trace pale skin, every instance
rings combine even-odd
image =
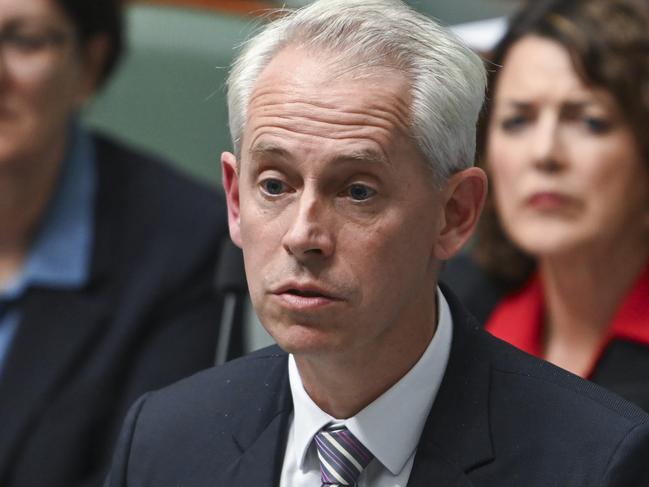
[[[278,53],[260,76],[252,93],[239,161],[230,153],[222,154],[223,178],[227,198],[231,239],[243,249],[252,302],[264,326],[284,349],[294,354],[306,392],[320,408],[336,418],[350,418],[395,384],[418,360],[434,334],[436,326],[435,288],[439,261],[453,256],[469,237],[480,212],[486,189],[486,176],[475,167],[455,174],[439,191],[414,142],[409,136],[408,83],[402,73],[382,67],[360,79],[331,76],[333,63],[327,56],[289,47]]]
[[[488,156],[496,203],[508,236],[519,246],[537,259],[546,303],[544,358],[579,375],[588,374],[605,332],[622,300],[649,260],[649,175],[631,131],[622,118],[610,93],[585,86],[575,72],[567,52],[554,41],[529,35],[514,45],[506,58],[496,89],[494,113],[489,132]]]
[[[101,35],[80,47],[74,38],[74,26],[53,0],[0,0],[0,29],[33,38],[54,32],[63,35],[67,41],[60,45],[46,45],[41,48],[23,52],[9,61],[5,51],[0,57],[0,288],[7,285],[22,267],[36,227],[42,217],[56,183],[66,148],[70,117],[94,91],[106,52],[107,40]]]

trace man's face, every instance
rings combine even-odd
[[[409,134],[409,81],[399,72],[378,67],[372,75],[355,80],[348,75],[332,78],[329,59],[289,47],[278,54],[261,75],[252,94],[237,174],[233,156],[224,154],[224,174],[233,240],[243,248],[247,275],[252,301],[262,323],[283,349],[296,354],[350,353],[377,352],[383,347],[405,347],[431,337],[435,324],[436,243],[444,221],[441,197],[424,162]]]

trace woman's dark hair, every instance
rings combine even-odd
[[[58,4],[73,22],[82,45],[98,34],[103,34],[107,36],[109,42],[108,51],[98,84],[102,85],[112,73],[120,58],[123,50],[123,33],[122,0],[56,0]]]
[[[617,104],[621,115],[632,131],[639,150],[649,168],[649,0],[528,0],[528,4],[511,19],[508,31],[494,50],[490,59],[494,67],[489,74],[488,96],[478,129],[478,161],[487,171],[486,148],[493,101],[501,66],[510,50],[519,40],[528,35],[540,36],[558,42],[569,54],[575,71],[585,85],[604,90],[610,94]],[[534,271],[535,261],[519,249],[505,236],[491,194],[487,200],[484,213],[478,226],[473,254],[478,263],[490,274],[509,281],[513,287],[522,284]]]

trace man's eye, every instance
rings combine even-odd
[[[270,178],[261,182],[261,186],[263,191],[270,195],[278,195],[282,194],[285,190],[285,186],[283,182],[277,179]]]
[[[376,194],[375,190],[367,186],[360,184],[353,184],[347,189],[347,193],[354,201],[362,201],[366,200],[370,198]]]

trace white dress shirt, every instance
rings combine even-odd
[[[280,483],[280,487],[312,487],[321,485],[321,477],[314,436],[323,427],[331,422],[343,424],[372,452],[374,458],[358,478],[358,487],[405,487],[409,478],[418,442],[446,369],[452,340],[452,319],[447,302],[438,287],[437,296],[439,315],[437,329],[425,352],[411,370],[394,385],[356,415],[346,420],[337,420],[323,411],[313,402],[304,389],[294,357],[289,355],[289,376],[294,409],[289,428]]]

